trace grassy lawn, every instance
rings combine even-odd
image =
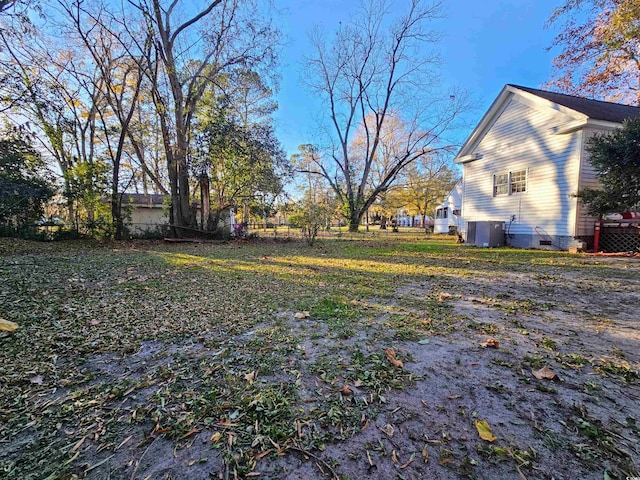
[[[0,238],[0,318],[20,324],[13,334],[0,334],[0,479],[102,478],[435,478],[575,478],[620,478],[638,474],[640,403],[637,307],[640,303],[640,262],[636,259],[608,259],[555,252],[476,249],[451,243],[453,239],[406,235],[323,239],[312,248],[298,241],[171,245],[162,243],[34,243]],[[475,421],[487,420],[497,438],[493,443],[479,438]],[[539,380],[533,373],[546,365],[559,378]],[[490,337],[497,345],[481,346]]]

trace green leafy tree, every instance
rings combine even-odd
[[[44,164],[40,156],[33,147],[29,139],[22,134],[15,133],[3,136],[0,140],[0,226],[20,228],[33,223],[43,215],[43,206],[54,195],[54,189],[50,181],[45,177]]]
[[[285,156],[270,126],[254,126],[245,129],[231,122],[210,125],[203,131],[199,140],[200,159],[194,167],[200,171],[200,179],[206,179],[208,186],[201,194],[211,199],[211,213],[205,221],[207,230],[217,230],[221,213],[241,201],[252,200],[270,195],[276,195],[283,189],[279,168],[285,164]]]
[[[640,208],[640,119],[626,121],[622,127],[609,133],[597,134],[590,138],[587,145],[591,163],[598,175],[601,185],[601,189],[585,189],[580,191],[578,195],[583,203],[587,206],[589,213],[596,216],[601,216],[605,214],[634,210]]]
[[[198,3],[199,9],[175,8],[178,1],[150,0],[131,0],[130,4],[140,12],[147,23],[147,30],[152,33],[152,43],[155,48],[149,51],[143,62],[146,74],[151,84],[152,97],[159,122],[165,154],[171,198],[170,220],[176,235],[183,235],[196,225],[196,216],[191,204],[192,170],[189,160],[196,113],[207,90],[231,70],[238,67],[272,69],[275,59],[275,49],[279,41],[279,32],[260,14],[264,11],[255,1],[213,0]],[[127,33],[134,39],[140,35],[136,29]]]
[[[258,210],[266,215],[266,210],[272,210],[274,199],[282,192],[284,178],[288,175],[289,166],[281,146],[275,135],[271,116],[277,107],[272,97],[273,93],[256,72],[245,69],[237,69],[226,75],[221,75],[218,83],[207,91],[197,112],[194,128],[195,133],[190,161],[193,176],[199,179],[200,187],[201,216],[200,221],[201,228],[211,231],[217,230],[221,216],[228,208],[243,206],[245,211]]]

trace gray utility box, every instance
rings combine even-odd
[[[505,226],[504,222],[498,221],[479,221],[475,222],[468,222],[467,237],[467,243],[479,247],[500,247],[505,245]]]

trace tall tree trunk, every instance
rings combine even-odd
[[[349,222],[348,226],[349,232],[358,232],[359,227],[363,214],[361,210],[351,207],[350,209]]]
[[[117,189],[113,189],[111,196],[111,210],[112,220],[114,228],[114,240],[122,240],[124,235],[124,224],[122,216],[121,207],[120,196]]]
[[[208,175],[202,174],[200,177],[200,183],[201,205],[201,223],[200,228],[205,231],[207,224],[210,212],[210,184]]]
[[[180,213],[182,222],[179,226],[190,228],[195,227],[195,216],[190,203],[190,190],[188,166],[188,144],[187,139],[188,133],[181,128],[178,128],[176,137],[176,154],[174,160],[177,167],[177,176],[178,198]],[[176,122],[180,121],[184,121],[182,115],[176,115]],[[176,104],[176,110],[179,108]]]

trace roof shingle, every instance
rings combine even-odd
[[[536,89],[510,84],[510,86],[537,96],[584,114],[593,119],[598,120],[621,123],[625,120],[640,117],[640,107],[620,104],[602,101]]]

